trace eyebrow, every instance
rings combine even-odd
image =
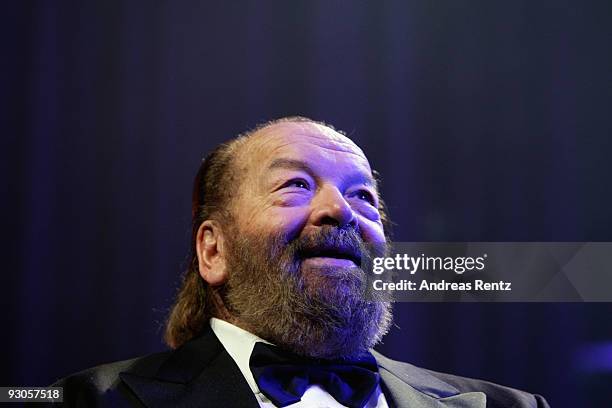
[[[300,170],[309,173],[311,176],[314,173],[308,164],[300,160],[284,158],[277,158],[268,166],[268,170],[271,170],[279,168],[294,170]]]
[[[285,169],[302,171],[308,174],[315,179],[315,173],[308,164],[300,160],[285,158],[277,158],[268,166],[268,170],[281,169]],[[344,181],[350,184],[362,184],[373,187],[377,189],[377,184],[375,179],[370,175],[365,174],[362,172],[358,171],[345,178]]]

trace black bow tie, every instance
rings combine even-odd
[[[379,377],[376,361],[370,353],[359,359],[352,361],[340,361],[320,360],[297,356],[265,343],[257,342],[254,347],[250,360],[250,367],[261,392],[267,396],[277,407],[284,407],[298,402],[308,387],[313,384],[317,384],[321,386],[340,403],[350,408],[361,408],[366,404],[379,383]]]

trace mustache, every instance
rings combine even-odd
[[[299,236],[290,241],[285,243],[284,251],[293,261],[298,262],[310,257],[321,256],[350,259],[357,265],[360,266],[366,261],[385,252],[386,248],[385,244],[381,244],[374,246],[370,244],[366,244],[360,234],[358,227],[354,226],[341,227],[329,226],[324,226],[314,231],[304,235]]]

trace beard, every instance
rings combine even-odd
[[[367,247],[355,228],[339,228],[326,225],[314,233],[298,237],[288,242],[285,235],[248,234],[237,230],[227,243],[227,265],[229,269],[229,279],[218,292],[225,306],[234,319],[237,325],[276,345],[299,355],[327,359],[348,359],[357,358],[379,342],[389,329],[392,319],[391,304],[371,293],[366,297],[366,274],[359,266],[343,267],[324,265],[304,265],[303,261],[324,248],[341,248],[359,257],[362,266],[366,259],[382,255],[387,247]]]

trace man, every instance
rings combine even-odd
[[[193,200],[192,261],[167,323],[166,340],[173,350],[87,370],[59,381],[56,385],[63,386],[67,406],[252,407],[547,407],[544,398],[490,383],[433,372],[391,360],[371,349],[387,331],[391,322],[390,303],[362,295],[366,272],[359,267],[370,257],[384,255],[388,240],[384,207],[372,169],[360,148],[332,127],[304,118],[285,118],[266,124],[219,147],[205,159],[196,178]]]

